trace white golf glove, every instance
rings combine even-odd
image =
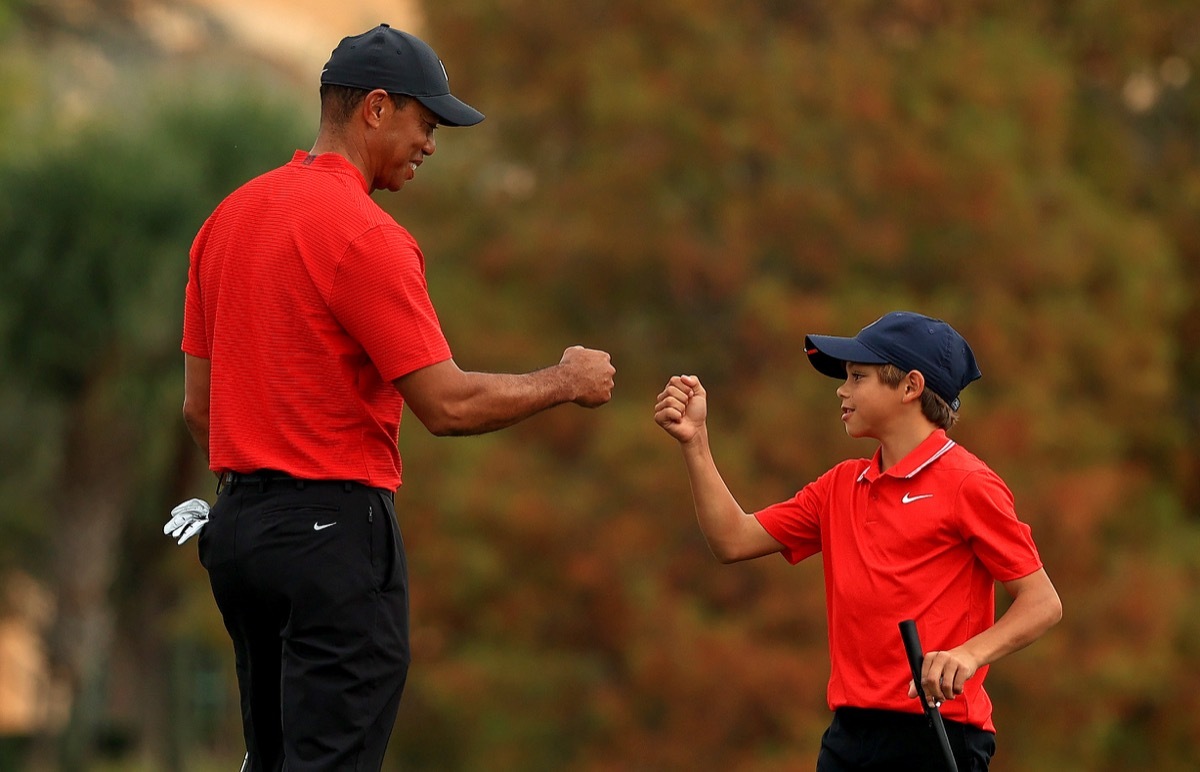
[[[164,527],[163,532],[173,538],[177,538],[180,545],[200,531],[209,520],[210,506],[205,500],[194,498],[177,505],[171,512],[171,517]]]

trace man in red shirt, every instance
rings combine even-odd
[[[837,393],[847,434],[879,442],[872,458],[841,462],[788,500],[748,515],[724,484],[714,462],[708,440],[706,392],[696,376],[674,376],[659,396],[654,420],[680,443],[691,483],[699,526],[715,556],[725,564],[779,552],[792,564],[819,552],[823,558],[831,665],[827,696],[834,718],[822,740],[818,772],[924,770],[943,768],[942,750],[927,726],[898,631],[898,622],[914,618],[926,647],[921,682],[929,699],[940,706],[959,771],[986,770],[995,749],[991,702],[983,685],[989,664],[1037,639],[1061,618],[1060,600],[1042,565],[1028,526],[1017,519],[1011,492],[993,471],[945,434],[957,419],[960,391],[980,375],[971,348],[947,323],[918,314],[894,311],[866,327],[854,338],[809,335],[804,343],[811,363],[821,373],[844,380]],[[994,583],[999,581],[1014,599],[1000,619],[995,619]]]
[[[200,533],[199,551],[235,650],[247,753],[244,770],[379,770],[397,711],[410,660],[406,563],[392,498],[402,479],[397,437],[404,404],[435,435],[464,435],[498,430],[560,403],[599,407],[611,398],[614,371],[607,353],[573,345],[554,366],[522,375],[465,372],[453,360],[427,291],[423,256],[414,239],[369,197],[373,190],[400,190],[434,152],[436,127],[476,125],[484,116],[450,94],[445,68],[429,46],[413,36],[384,25],[339,42],[321,75],[321,119],[314,147],[231,193],[204,223],[192,246],[185,304],[185,422],[220,481],[209,521]],[[184,539],[204,524],[198,514],[190,520]]]

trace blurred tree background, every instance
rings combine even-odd
[[[852,333],[887,310],[908,308],[947,318],[971,340],[986,375],[968,390],[956,436],[1008,480],[1065,603],[1065,620],[1044,639],[995,667],[989,679],[1001,738],[993,770],[1195,770],[1200,760],[1200,358],[1193,349],[1200,336],[1200,6],[1185,0],[1057,2],[624,0],[465,0],[424,6],[420,31],[446,59],[454,91],[489,115],[480,127],[439,131],[439,150],[410,189],[378,198],[423,244],[433,299],[463,367],[517,371],[543,366],[574,342],[611,350],[619,373],[614,402],[595,413],[559,408],[495,436],[436,440],[411,419],[400,440],[407,473],[397,502],[411,562],[414,662],[388,766],[408,770],[810,770],[828,716],[823,695],[828,666],[820,566],[767,559],[725,568],[712,560],[696,528],[678,450],[650,419],[655,396],[672,373],[696,372],[709,388],[714,454],[745,509],[785,498],[838,460],[873,450],[843,437],[831,380],[815,375],[800,351],[805,332]],[[3,611],[40,621],[55,685],[44,735],[0,739],[0,763],[141,769],[229,768],[241,754],[230,650],[191,543],[178,549],[159,533],[171,505],[212,487],[182,428],[179,332],[187,247],[205,215],[238,182],[283,162],[315,134],[315,73],[292,74],[230,46],[214,26],[211,50],[169,57],[137,31],[144,1],[0,2],[0,124],[7,140],[0,153],[0,569],[45,588],[49,612],[10,589]],[[79,61],[49,42],[86,39],[107,57]]]

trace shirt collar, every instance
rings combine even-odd
[[[352,175],[362,185],[365,192],[369,192],[367,183],[361,171],[347,159],[335,152],[328,152],[314,155],[304,150],[296,150],[290,163],[304,166],[308,166],[325,171],[333,171]]]
[[[949,439],[943,429],[937,429],[892,468],[886,472],[887,475],[899,479],[910,479],[951,449],[956,445],[955,441]],[[885,473],[880,472],[882,450],[881,446],[876,451],[867,466],[859,476],[858,481],[873,482]]]

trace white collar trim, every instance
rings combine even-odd
[[[956,445],[956,441],[948,440],[944,446],[935,453],[927,460],[905,476],[905,479],[910,479],[937,459],[946,453]]]

